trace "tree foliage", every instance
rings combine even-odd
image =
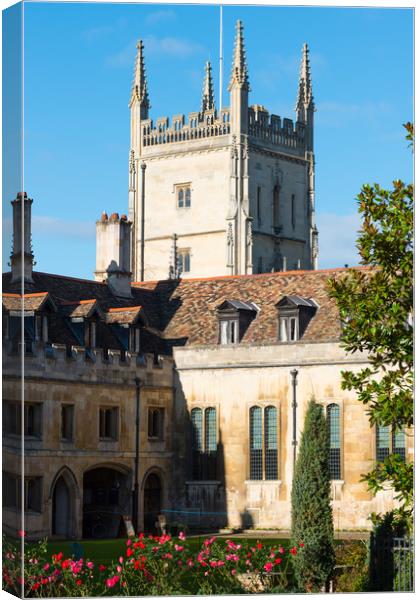
[[[334,564],[333,524],[330,496],[329,441],[327,422],[322,407],[312,399],[308,406],[296,464],[292,490],[292,539],[294,544],[304,543],[303,547],[293,563],[296,579],[300,589],[309,592],[319,592],[331,577]]]
[[[330,295],[337,301],[343,325],[342,342],[347,352],[363,351],[367,353],[369,366],[357,372],[343,371],[342,389],[355,390],[359,400],[365,404],[372,425],[389,426],[395,430],[405,430],[413,426],[413,185],[395,179],[391,190],[382,189],[378,184],[364,185],[358,197],[359,211],[362,218],[362,225],[357,242],[362,264],[370,269],[351,269],[343,276],[339,276],[329,281]],[[409,516],[412,510],[413,490],[413,466],[404,462],[400,457],[392,454],[363,478],[374,493],[384,487],[385,482],[390,482],[402,503],[401,511]],[[413,126],[409,122],[405,126],[409,143],[413,144]]]

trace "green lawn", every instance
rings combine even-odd
[[[97,563],[109,564],[113,561],[117,561],[119,556],[125,554],[126,544],[126,538],[102,540],[84,540],[75,542],[63,541],[48,542],[48,551],[49,555],[63,552],[64,556],[71,556],[74,552],[74,543],[82,547],[83,557],[88,558]],[[188,545],[191,549],[198,550],[206,538],[211,537],[208,535],[189,537],[184,544]],[[218,539],[218,543],[224,544],[226,539],[230,539],[236,543],[244,544],[248,542],[252,542],[256,543],[258,537],[252,538],[237,537],[233,536]],[[288,540],[272,538],[265,538],[262,535],[259,539],[265,545],[273,545],[283,544],[287,546]]]

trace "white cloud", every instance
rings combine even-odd
[[[176,13],[172,10],[169,9],[165,10],[159,10],[152,13],[147,16],[146,21],[145,19],[146,24],[151,25],[160,22],[165,21],[172,20],[176,18]]]
[[[32,216],[32,235],[33,239],[46,235],[53,237],[85,239],[92,239],[95,235],[95,226],[93,222],[87,221],[78,221],[66,220],[54,217],[42,216]]]
[[[111,33],[114,29],[110,26],[99,26],[97,27],[91,28],[83,31],[82,36],[89,42],[91,42],[98,38],[100,38]]]
[[[117,30],[120,30],[126,27],[127,23],[127,19],[125,17],[121,17],[112,23],[114,25],[106,25],[89,28],[89,29],[82,31],[82,35],[85,40],[89,42],[92,42],[99,38],[109,35]]]
[[[161,55],[170,56],[183,59],[199,52],[201,53],[204,49],[201,45],[193,41],[184,38],[168,37],[159,38],[153,35],[147,35],[143,40],[146,55]],[[136,51],[136,41],[132,41],[119,52],[106,58],[106,63],[112,67],[124,67],[133,64]]]
[[[389,104],[383,101],[368,101],[360,103],[350,103],[335,101],[321,101],[317,106],[317,121],[324,126],[341,127],[357,119],[359,123],[374,123],[379,117],[391,112],[391,108]]]
[[[356,246],[356,241],[361,224],[359,214],[339,215],[332,213],[319,213],[316,218],[317,227],[319,232],[319,268],[328,268],[343,267],[346,263],[350,266],[356,266],[359,262],[360,258]]]

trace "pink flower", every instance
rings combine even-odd
[[[279,546],[278,552],[282,554],[284,553],[284,548],[281,546]]]
[[[184,550],[184,547],[177,544],[174,545],[176,551],[181,552]]]
[[[106,584],[108,588],[114,587],[119,580],[120,579],[119,576],[115,575],[115,576],[106,580]]]
[[[86,566],[90,569],[92,569],[94,567],[94,563],[91,561],[90,561],[86,563]]]
[[[120,565],[121,564],[123,564],[124,559],[121,555],[119,558]]]
[[[210,566],[213,567],[217,567],[217,561],[214,560],[210,560]]]
[[[26,536],[26,532],[23,530],[19,530],[18,532],[20,537],[24,537]]]
[[[232,569],[231,572],[232,575],[235,575],[237,571],[235,570],[237,569]]]
[[[208,572],[209,573],[207,570],[204,574],[204,576],[208,576]]]
[[[184,532],[180,532],[178,536],[179,540],[183,541],[187,538],[186,537]]]
[[[46,563],[43,568],[43,570],[47,571],[48,569],[49,571],[50,565],[49,563],[48,563]]]
[[[186,563],[189,566],[193,566],[194,562],[195,561],[191,558],[189,558]]]
[[[116,570],[117,570],[118,573],[121,573],[122,572],[122,568],[121,566],[117,566]]]
[[[101,564],[100,566],[99,564],[99,571],[101,571],[101,572],[106,570],[106,567],[105,566]]]
[[[83,580],[79,579],[77,580],[76,581],[76,585],[80,586],[82,585],[82,581]]]
[[[128,539],[126,543],[127,546],[130,546],[131,544],[131,539]]]
[[[226,563],[222,560],[219,560],[217,564],[218,567],[219,565],[219,567],[224,565]]]
[[[270,572],[272,570],[273,566],[274,565],[270,562],[268,562],[263,566],[265,567],[263,567],[266,572]]]

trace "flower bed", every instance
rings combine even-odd
[[[214,537],[205,539],[198,551],[191,549],[186,542],[186,536],[181,532],[177,538],[166,534],[159,536],[147,536],[143,534],[127,540],[125,553],[108,566],[97,564],[88,559],[67,557],[61,552],[48,557],[46,540],[34,545],[25,545],[23,585],[25,596],[39,597],[86,596],[208,594],[217,594],[272,591],[287,591],[290,587],[290,562],[299,550],[296,546],[287,550],[281,545],[264,545],[259,541],[253,544],[247,541],[243,544],[228,540],[218,540]],[[21,557],[17,545],[4,539],[3,546],[3,588],[13,594],[21,595]]]

